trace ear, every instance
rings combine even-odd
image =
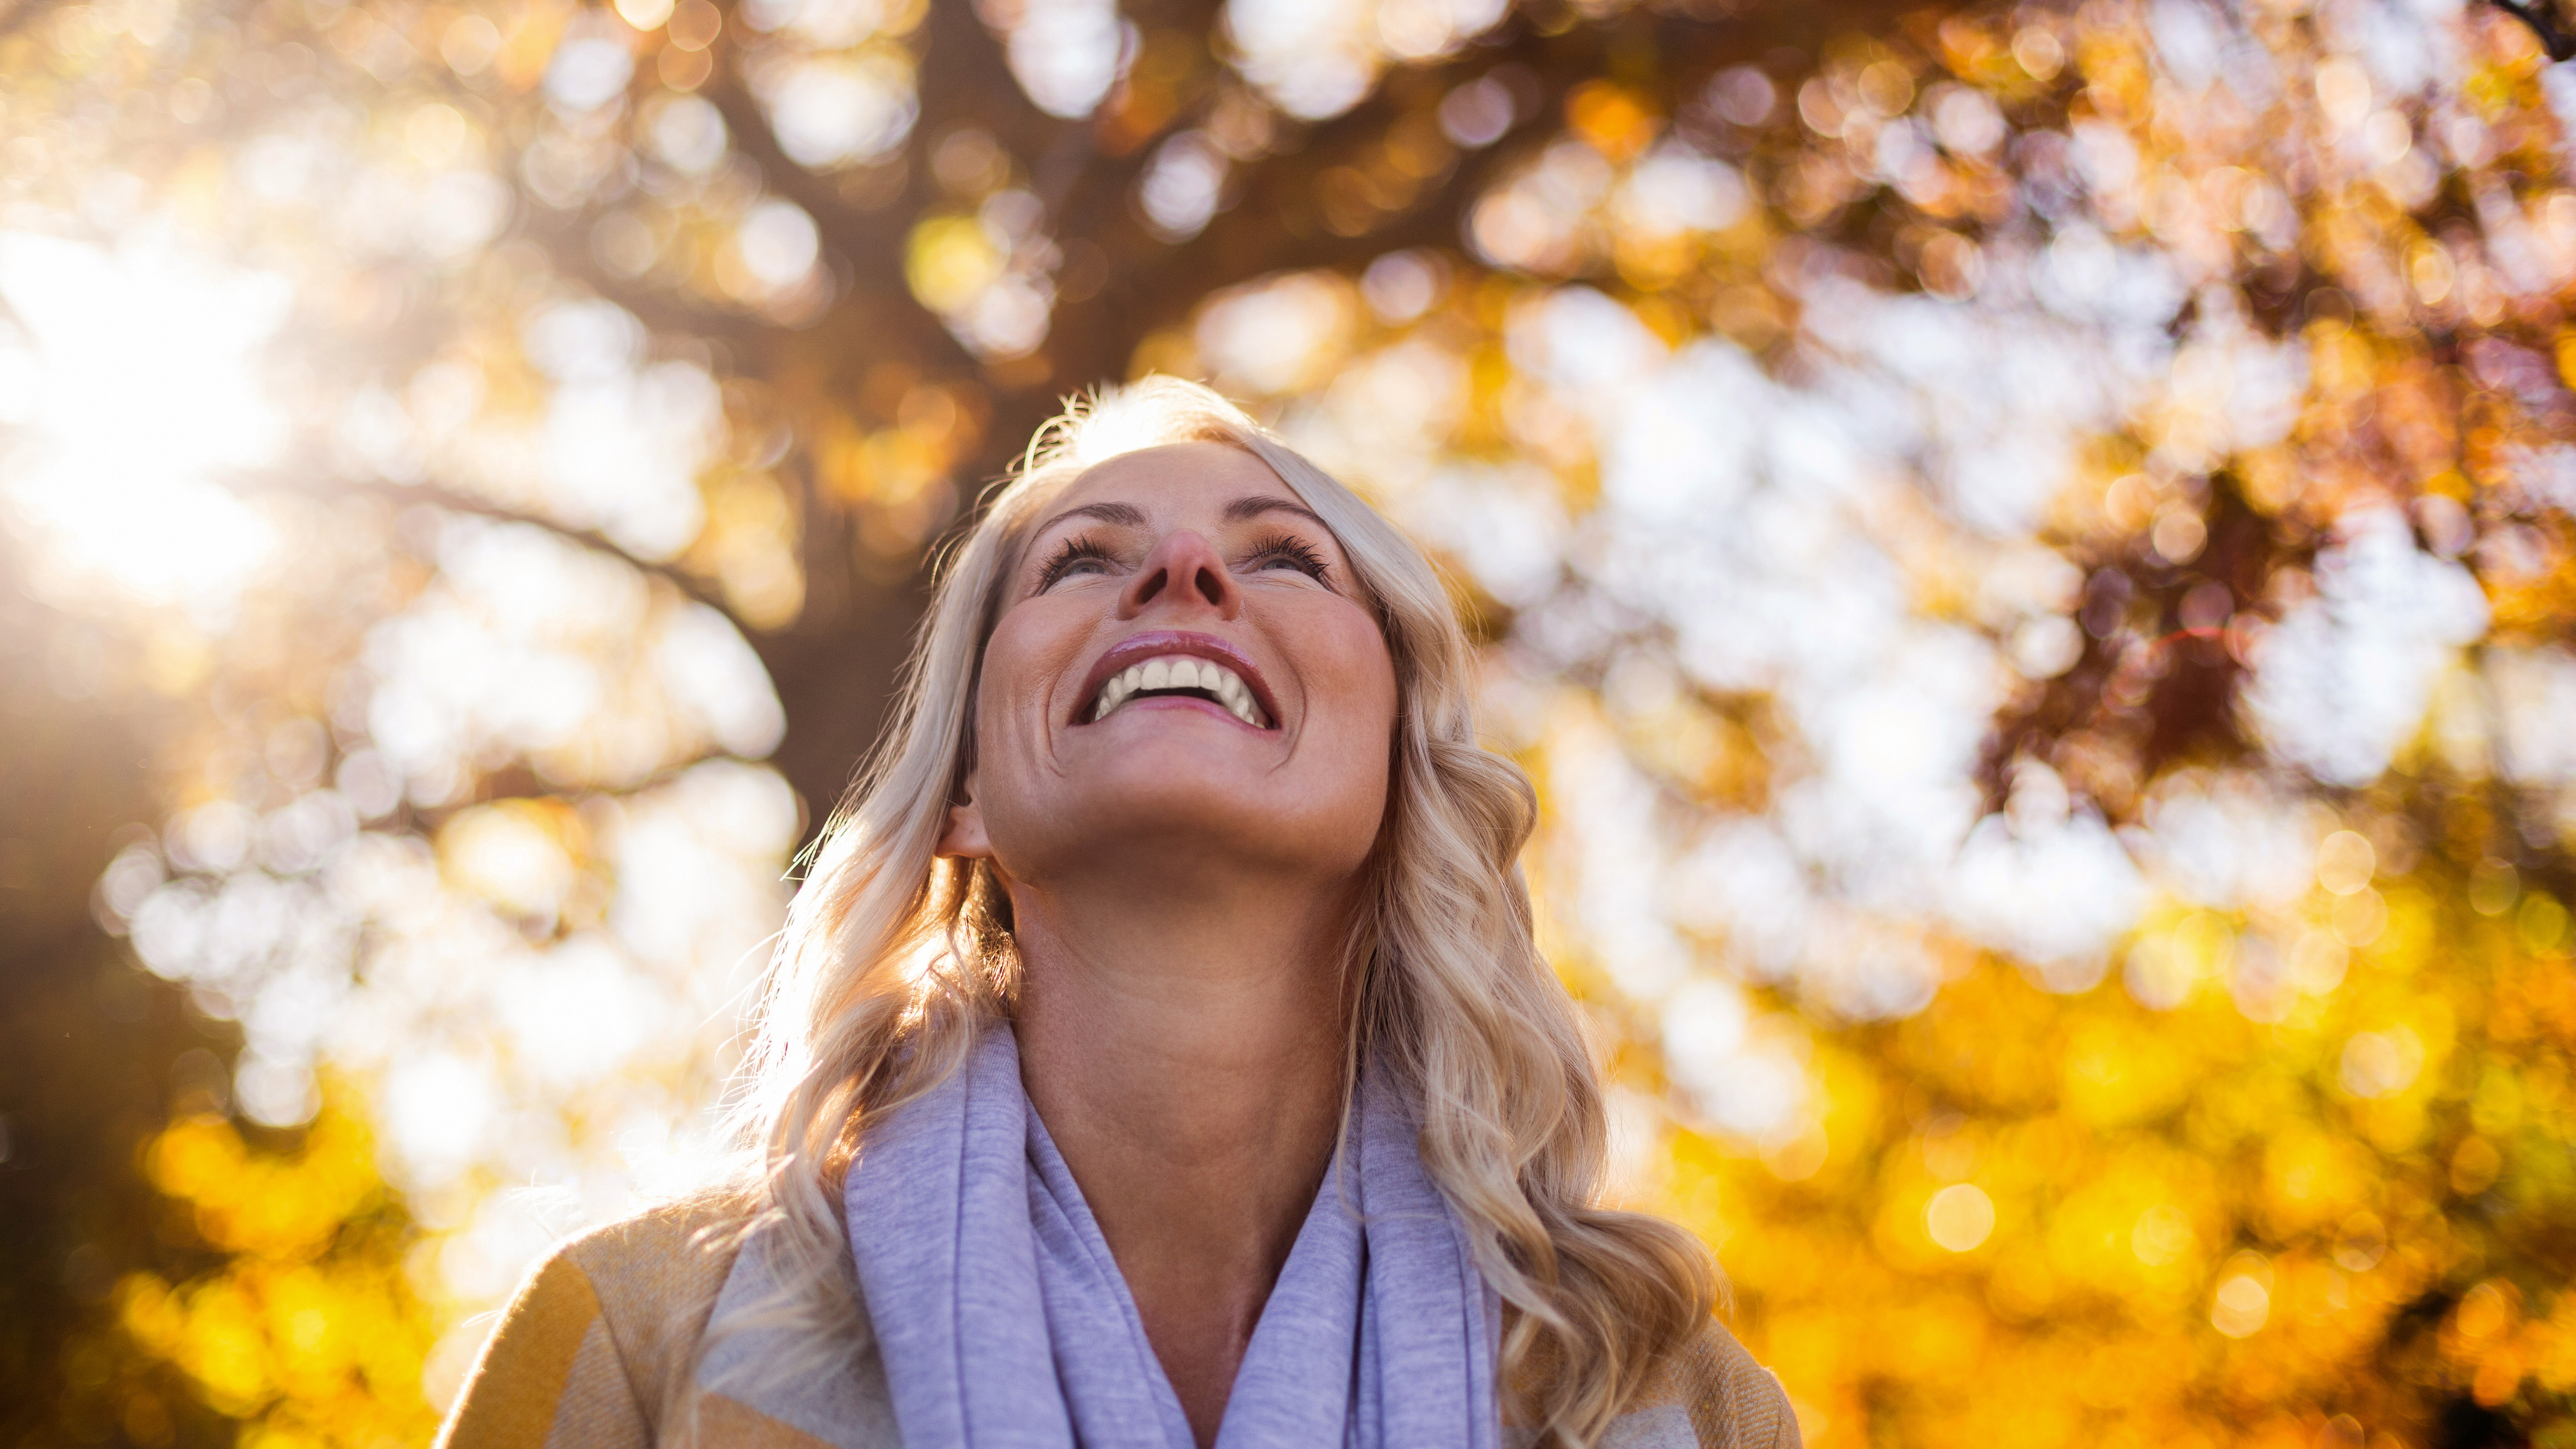
[[[946,824],[935,851],[937,856],[964,859],[990,859],[993,854],[979,807],[973,799],[974,779],[970,775],[965,799],[949,807]]]

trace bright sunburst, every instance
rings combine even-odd
[[[253,366],[254,354],[285,318],[293,289],[273,274],[228,272],[165,248],[135,247],[116,252],[50,237],[0,232],[0,292],[21,325],[0,322],[0,490],[36,531],[45,575],[59,586],[90,590],[103,581],[140,598],[218,614],[226,610],[275,541],[267,520],[219,481],[221,472],[274,462],[285,440],[285,419],[265,395]]]

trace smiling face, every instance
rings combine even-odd
[[[1104,871],[1185,889],[1208,871],[1270,873],[1284,884],[1347,881],[1367,858],[1384,815],[1397,690],[1389,649],[1338,540],[1259,457],[1219,443],[1189,442],[1124,454],[1093,467],[1045,507],[1009,581],[978,679],[975,767],[942,847],[946,854],[991,857],[1014,886],[1051,887]]]

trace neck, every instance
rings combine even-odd
[[[1259,880],[1238,889],[1157,893],[1012,886],[1014,929],[1024,973],[1015,1019],[1025,1085],[1121,1268],[1153,1345],[1202,1445],[1212,1442],[1236,1368],[1329,1165],[1343,1109],[1348,1018],[1342,963],[1350,907],[1347,887],[1316,892]]]

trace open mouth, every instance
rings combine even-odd
[[[1071,722],[1078,724],[1098,723],[1140,699],[1187,698],[1211,703],[1248,727],[1262,731],[1277,728],[1278,708],[1256,663],[1239,648],[1223,638],[1193,631],[1154,630],[1132,635],[1105,651],[1094,663]]]
[[[1268,719],[1251,689],[1236,671],[1211,659],[1183,655],[1159,655],[1131,665],[1105,679],[1087,717],[1097,723],[1134,700],[1163,697],[1197,698],[1212,701],[1252,728],[1269,729]]]

